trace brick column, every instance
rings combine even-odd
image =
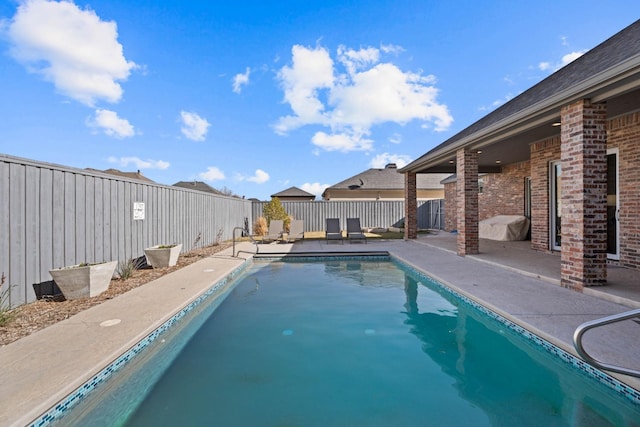
[[[469,254],[477,254],[479,250],[478,215],[478,172],[477,151],[461,149],[457,151],[457,165],[456,169],[457,179],[457,228],[458,232],[457,241],[457,251],[458,255],[463,256]]]
[[[606,203],[607,191],[606,128],[607,113],[605,104],[591,104],[590,100],[582,100],[561,108],[561,158],[562,164],[561,207],[561,283],[564,287],[580,290],[585,286],[606,285],[607,243],[607,207]]]
[[[405,172],[405,212],[404,239],[417,239],[417,194],[416,173],[410,172]]]

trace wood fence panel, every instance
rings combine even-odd
[[[25,165],[11,164],[9,174],[10,185],[9,196],[9,215],[11,228],[8,238],[10,239],[9,248],[9,255],[10,263],[9,267],[11,288],[10,292],[10,300],[12,305],[18,305],[26,302],[26,289],[23,287],[12,286],[16,283],[25,283],[26,279],[25,272],[26,257],[25,250],[25,232],[26,218],[25,193],[26,189],[25,182]]]
[[[25,216],[26,220],[25,225],[25,264],[23,267],[25,270],[25,281],[27,285],[24,289],[24,293],[23,297],[25,302],[29,302],[35,300],[35,293],[33,287],[28,284],[41,283],[40,260],[40,193],[39,178],[40,172],[38,168],[27,166],[25,172]]]
[[[10,214],[10,203],[2,202],[0,205],[0,275],[4,275],[5,279],[8,279],[10,275]],[[0,162],[0,200],[5,201],[10,200],[10,183],[9,179],[10,173],[10,163],[4,162]],[[6,280],[4,284],[0,288],[0,292],[7,290],[11,285],[11,280]],[[7,301],[9,304],[11,301]]]
[[[183,243],[183,251],[231,239],[234,227],[244,227],[245,219],[252,229],[256,217],[261,216],[264,203],[206,193],[188,189],[138,181],[112,175],[0,155],[0,272],[7,277],[4,289],[11,285],[10,302],[13,307],[35,299],[34,284],[50,281],[49,270],[83,262],[122,261],[143,255],[144,248],[158,244]],[[346,228],[346,217],[359,217],[364,227],[400,225],[404,217],[404,201],[330,202],[282,202],[289,215],[305,221],[305,231],[320,231],[325,229],[324,220],[329,217],[340,218],[342,227]],[[432,223],[442,217],[442,204],[425,208],[419,203],[419,224]],[[133,221],[133,205],[137,202],[145,203],[145,219]]]

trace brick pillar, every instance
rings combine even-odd
[[[478,172],[477,151],[461,149],[457,151],[457,165],[456,169],[457,179],[457,228],[458,232],[457,241],[457,251],[458,255],[463,256],[469,254],[477,254],[479,250],[478,215]]]
[[[561,158],[562,164],[561,207],[561,283],[564,287],[580,290],[585,286],[606,285],[607,243],[607,203],[606,121],[607,117],[606,104],[591,104],[590,100],[582,100],[561,108]]]
[[[404,239],[417,239],[417,194],[416,173],[410,172],[405,172],[405,214]]]

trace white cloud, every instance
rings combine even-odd
[[[135,136],[135,128],[125,119],[118,117],[117,113],[113,111],[102,109],[97,109],[95,115],[92,119],[87,120],[87,125],[96,129],[102,130],[106,135],[115,137],[120,139]]]
[[[266,182],[270,179],[270,175],[266,172],[260,169],[257,169],[254,175],[252,176],[247,177],[240,174],[236,175],[236,180],[253,182],[258,184],[262,184]]]
[[[402,168],[408,164],[412,161],[411,157],[407,155],[403,155],[391,154],[386,152],[376,156],[371,160],[370,165],[371,168],[384,168],[387,164],[392,163],[396,164],[398,168]]]
[[[320,198],[322,194],[326,188],[330,187],[330,185],[328,184],[312,183],[304,183],[299,187],[303,190],[312,194],[314,194]]]
[[[381,50],[385,53],[399,54],[405,51],[405,49],[400,46],[396,45],[390,45],[392,44],[386,45],[382,44],[380,48],[380,50]]]
[[[362,138],[370,135],[372,126],[391,121],[403,125],[413,120],[421,120],[424,126],[440,131],[447,130],[453,121],[446,105],[437,102],[438,91],[435,86],[435,76],[411,72],[404,72],[392,63],[380,62],[381,50],[371,47],[355,50],[340,45],[337,51],[338,64],[334,63],[328,51],[321,47],[312,48],[296,45],[292,49],[292,64],[283,67],[278,74],[284,93],[284,101],[290,105],[293,114],[280,118],[274,125],[275,132],[283,135],[302,126],[314,125],[328,128],[329,132],[317,131],[311,141],[318,147],[332,151],[371,150],[373,140]],[[401,48],[387,45],[381,52],[398,52]]]
[[[126,167],[130,164],[134,164],[138,170],[145,169],[158,169],[162,170],[167,169],[170,165],[170,163],[165,161],[159,160],[153,160],[151,159],[143,160],[137,157],[123,157],[117,158],[113,156],[108,158],[108,162],[112,163],[117,164],[122,167]]]
[[[294,115],[281,118],[275,126],[276,133],[285,134],[289,131],[308,124],[325,122],[323,111],[325,107],[323,103],[318,97],[320,89],[329,89],[334,83],[333,62],[327,50],[323,48],[309,49],[295,44],[292,49],[292,67],[284,66],[278,73],[284,92],[284,99],[290,106],[293,111]]]
[[[242,90],[242,86],[246,86],[249,82],[250,73],[250,69],[248,66],[244,74],[240,73],[235,75],[233,79],[233,92],[240,94]]]
[[[580,50],[582,51],[577,51],[567,54],[562,57],[561,66],[567,65],[580,57],[586,53],[586,50]]]
[[[254,176],[250,177],[247,178],[247,181],[254,182],[260,184],[267,182],[270,178],[269,174],[264,171],[258,168],[255,172]]]
[[[547,61],[541,62],[538,65],[538,69],[542,71],[547,71],[554,72],[577,59],[585,53],[586,53],[586,50],[579,51],[575,51],[564,55],[559,62],[553,64]]]
[[[196,113],[192,112],[180,111],[182,123],[181,131],[186,138],[196,141],[201,141],[205,140],[210,124],[207,120],[201,117]]]
[[[202,179],[202,180],[212,182],[218,180],[224,180],[225,176],[223,172],[217,167],[208,167],[206,172],[203,172],[197,175]]]
[[[30,71],[41,75],[48,81],[52,82],[57,90],[62,94],[92,107],[99,100],[115,103],[121,99],[123,91],[118,82],[127,80],[131,70],[137,67],[134,62],[126,60],[123,54],[123,46],[118,42],[117,26],[115,22],[102,21],[96,13],[89,9],[81,9],[70,1],[29,0],[22,3],[10,23],[7,32],[11,45],[10,54]]]
[[[312,138],[312,143],[316,146],[326,151],[338,151],[342,152],[359,151],[367,151],[371,149],[373,141],[371,139],[367,139],[360,135],[354,135],[345,133],[339,134],[326,134],[325,132],[319,131]]]
[[[345,66],[349,74],[352,75],[358,70],[379,62],[380,53],[378,49],[370,47],[365,49],[355,50],[346,48],[346,47],[342,45],[338,47],[337,53],[339,61]]]
[[[402,141],[402,136],[400,135],[401,134],[395,133],[388,138],[388,141],[393,144],[400,144]]]

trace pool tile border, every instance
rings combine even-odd
[[[74,391],[39,417],[29,424],[30,427],[44,427],[59,419],[63,416],[99,385],[103,383],[138,354],[192,310],[217,292],[240,274],[246,270],[251,261],[249,260],[243,263],[217,282],[148,335]]]
[[[474,301],[468,297],[441,283],[424,272],[412,266],[397,258],[391,257],[392,261],[402,269],[418,276],[436,285],[437,287],[459,299],[464,303],[469,305],[523,337],[530,343],[545,350],[548,353],[559,358],[564,363],[580,371],[590,378],[596,380],[618,394],[620,396],[629,400],[636,405],[640,405],[640,392],[567,352],[536,335],[519,325],[499,314]]]

